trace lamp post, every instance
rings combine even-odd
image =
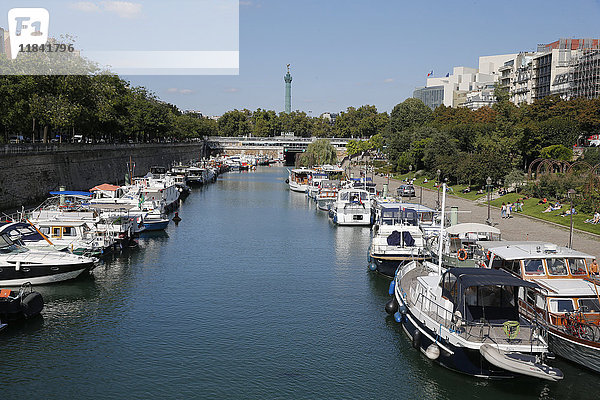
[[[570,200],[570,211],[569,209],[570,217],[570,225],[569,244],[568,246],[571,250],[572,248],[573,226],[573,198],[575,193],[576,193],[574,189],[569,189],[567,193]]]
[[[487,198],[488,202],[488,208],[487,219],[486,223],[491,226],[492,224],[491,216],[490,211],[490,200],[491,202],[490,190],[492,182],[491,176],[490,178],[488,175],[488,177],[486,180]]]
[[[435,172],[437,173],[436,184],[438,185],[437,196],[436,209],[439,209],[440,205],[440,178],[441,170],[439,169]]]

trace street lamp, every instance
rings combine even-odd
[[[440,207],[440,177],[441,171],[439,168],[436,172],[437,174],[436,183],[438,186],[437,194],[437,198],[436,209],[439,209]]]
[[[490,200],[491,202],[490,190],[492,182],[492,178],[488,176],[488,177],[486,180],[487,197],[488,203],[488,212],[487,219],[486,223],[491,226],[492,224],[491,216],[490,211]]]
[[[568,248],[572,249],[573,226],[573,198],[575,194],[576,193],[574,189],[569,189],[567,193],[570,200],[570,211],[569,209],[570,217],[570,225],[569,244]]]

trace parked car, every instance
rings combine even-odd
[[[415,190],[413,185],[401,185],[397,190],[397,194],[402,197],[408,196],[409,197],[415,197]]]

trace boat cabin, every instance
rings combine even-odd
[[[594,258],[593,256],[564,247],[546,242],[512,241],[514,242],[495,242],[479,243],[486,253],[486,258],[489,259],[488,267],[498,269],[504,269],[524,279],[581,279],[590,277],[588,261]]]
[[[523,287],[537,288],[537,284],[522,280],[503,271],[477,268],[450,268],[443,274],[439,284],[442,290],[442,297],[450,302],[453,306],[452,310],[455,316],[459,316],[466,322],[477,322],[502,323],[506,321],[519,321],[518,288]]]

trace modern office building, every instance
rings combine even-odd
[[[443,103],[446,107],[459,107],[465,105],[468,100],[468,93],[474,91],[482,91],[491,84],[495,84],[499,78],[499,68],[507,61],[515,57],[515,54],[504,54],[506,55],[484,56],[480,57],[478,68],[473,68],[461,66],[453,68],[452,74],[448,74],[444,77],[434,77],[428,78],[426,86],[418,88],[413,92],[413,97],[421,99],[427,105],[434,108]],[[481,92],[479,99],[481,100],[471,102],[471,107],[476,107],[477,104],[483,104],[485,95]],[[440,104],[440,97],[443,98]]]
[[[422,102],[433,110],[439,106],[443,104],[444,96],[444,86],[433,86],[431,87],[419,87],[414,90],[413,94],[413,98],[421,99]]]

